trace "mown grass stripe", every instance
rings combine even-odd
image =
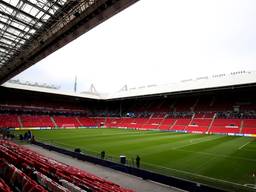
[[[126,155],[128,160],[135,157],[137,154],[141,156],[142,164],[151,170],[170,175],[173,175],[190,179],[195,176],[195,181],[207,183],[212,185],[215,181],[222,185],[227,189],[227,185],[237,183],[239,187],[244,184],[253,183],[254,179],[251,174],[256,171],[255,163],[256,159],[256,144],[253,138],[228,136],[222,135],[210,135],[190,134],[170,132],[152,131],[145,131],[125,129],[76,129],[72,130],[55,130],[33,131],[36,139],[66,148],[71,149],[79,147],[86,153],[98,154],[101,150],[105,150],[107,155],[112,157],[117,160],[121,154]],[[192,177],[191,173],[195,175]]]

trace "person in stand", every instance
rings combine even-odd
[[[3,140],[4,139],[6,139],[7,135],[7,128],[3,128],[2,131]]]
[[[33,134],[32,137],[30,141],[31,143],[35,142],[35,138]]]
[[[140,168],[140,158],[137,154],[136,160],[136,164],[137,168]]]
[[[23,140],[24,138],[22,134],[20,134],[19,137],[20,140]]]
[[[28,131],[28,140],[31,140],[32,136],[32,133],[29,129]]]
[[[6,136],[9,140],[10,136],[10,129],[8,127],[6,130]]]
[[[25,131],[23,139],[26,140],[28,139],[28,133],[26,132]]]

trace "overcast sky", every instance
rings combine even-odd
[[[186,79],[209,75],[242,70],[256,70],[256,0],[157,0],[140,0],[139,2],[126,9],[54,53],[14,78],[27,81],[60,85],[61,89],[73,91],[74,78],[77,74],[79,92],[88,90],[92,82],[99,92],[116,92],[126,83],[129,88],[144,85],[170,83]]]

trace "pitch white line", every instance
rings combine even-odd
[[[250,141],[246,143],[238,148],[240,150],[244,147],[250,143],[252,142]]]
[[[187,150],[177,149],[177,151],[182,151],[186,152],[193,153],[201,154],[210,156],[219,157],[225,158],[236,159],[249,161],[256,162],[256,160],[254,159],[247,158],[241,157],[233,156],[218,154],[209,153],[205,152],[191,151]]]
[[[204,138],[193,139],[189,141],[192,143],[181,145],[182,146],[173,147],[170,149],[175,150],[189,146],[194,145],[205,142],[216,140],[222,137],[217,136],[219,137],[215,137],[213,138],[211,137],[206,139]],[[200,141],[197,141],[198,140]]]
[[[89,134],[87,133],[80,135],[72,136],[68,135],[68,134],[62,137],[58,137],[57,140],[67,139],[67,138],[72,139],[81,139],[79,138],[83,139],[84,138],[89,139],[95,136],[105,137],[106,136],[121,135],[125,135],[123,136],[127,135],[140,136],[143,134],[144,135],[150,135],[150,134],[148,131],[149,134],[138,132],[140,131],[135,131],[137,132],[122,132],[106,134],[98,133],[97,134],[93,133],[91,134],[90,132]],[[55,140],[57,139],[52,138],[48,139],[44,139],[44,138],[40,141],[48,141]],[[159,134],[155,134],[155,135],[164,134],[162,133],[157,133]],[[41,138],[39,137],[38,137],[39,139]]]
[[[175,168],[170,168],[155,164],[147,163],[143,163],[146,164],[157,167],[168,170],[170,170],[177,173],[178,171],[178,173],[182,173],[186,175],[190,175],[194,177],[195,178],[206,178],[207,180],[216,181],[224,183],[227,183],[232,185],[244,187],[244,185],[237,183],[233,183],[235,182],[220,179],[206,176],[199,174],[186,171],[182,170],[174,169]]]

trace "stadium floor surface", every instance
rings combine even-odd
[[[107,157],[112,159],[118,161],[119,155],[126,155],[129,164],[134,164],[133,160],[138,154],[141,158],[141,168],[150,170],[168,175],[176,176],[216,186],[233,191],[248,191],[243,186],[247,185],[253,187],[256,182],[256,142],[255,138],[219,135],[212,135],[190,134],[170,132],[150,131],[143,131],[124,129],[108,129],[62,129],[35,131],[33,133],[37,140],[70,149],[79,148],[85,153],[94,155],[98,155],[103,150],[105,150]]]

